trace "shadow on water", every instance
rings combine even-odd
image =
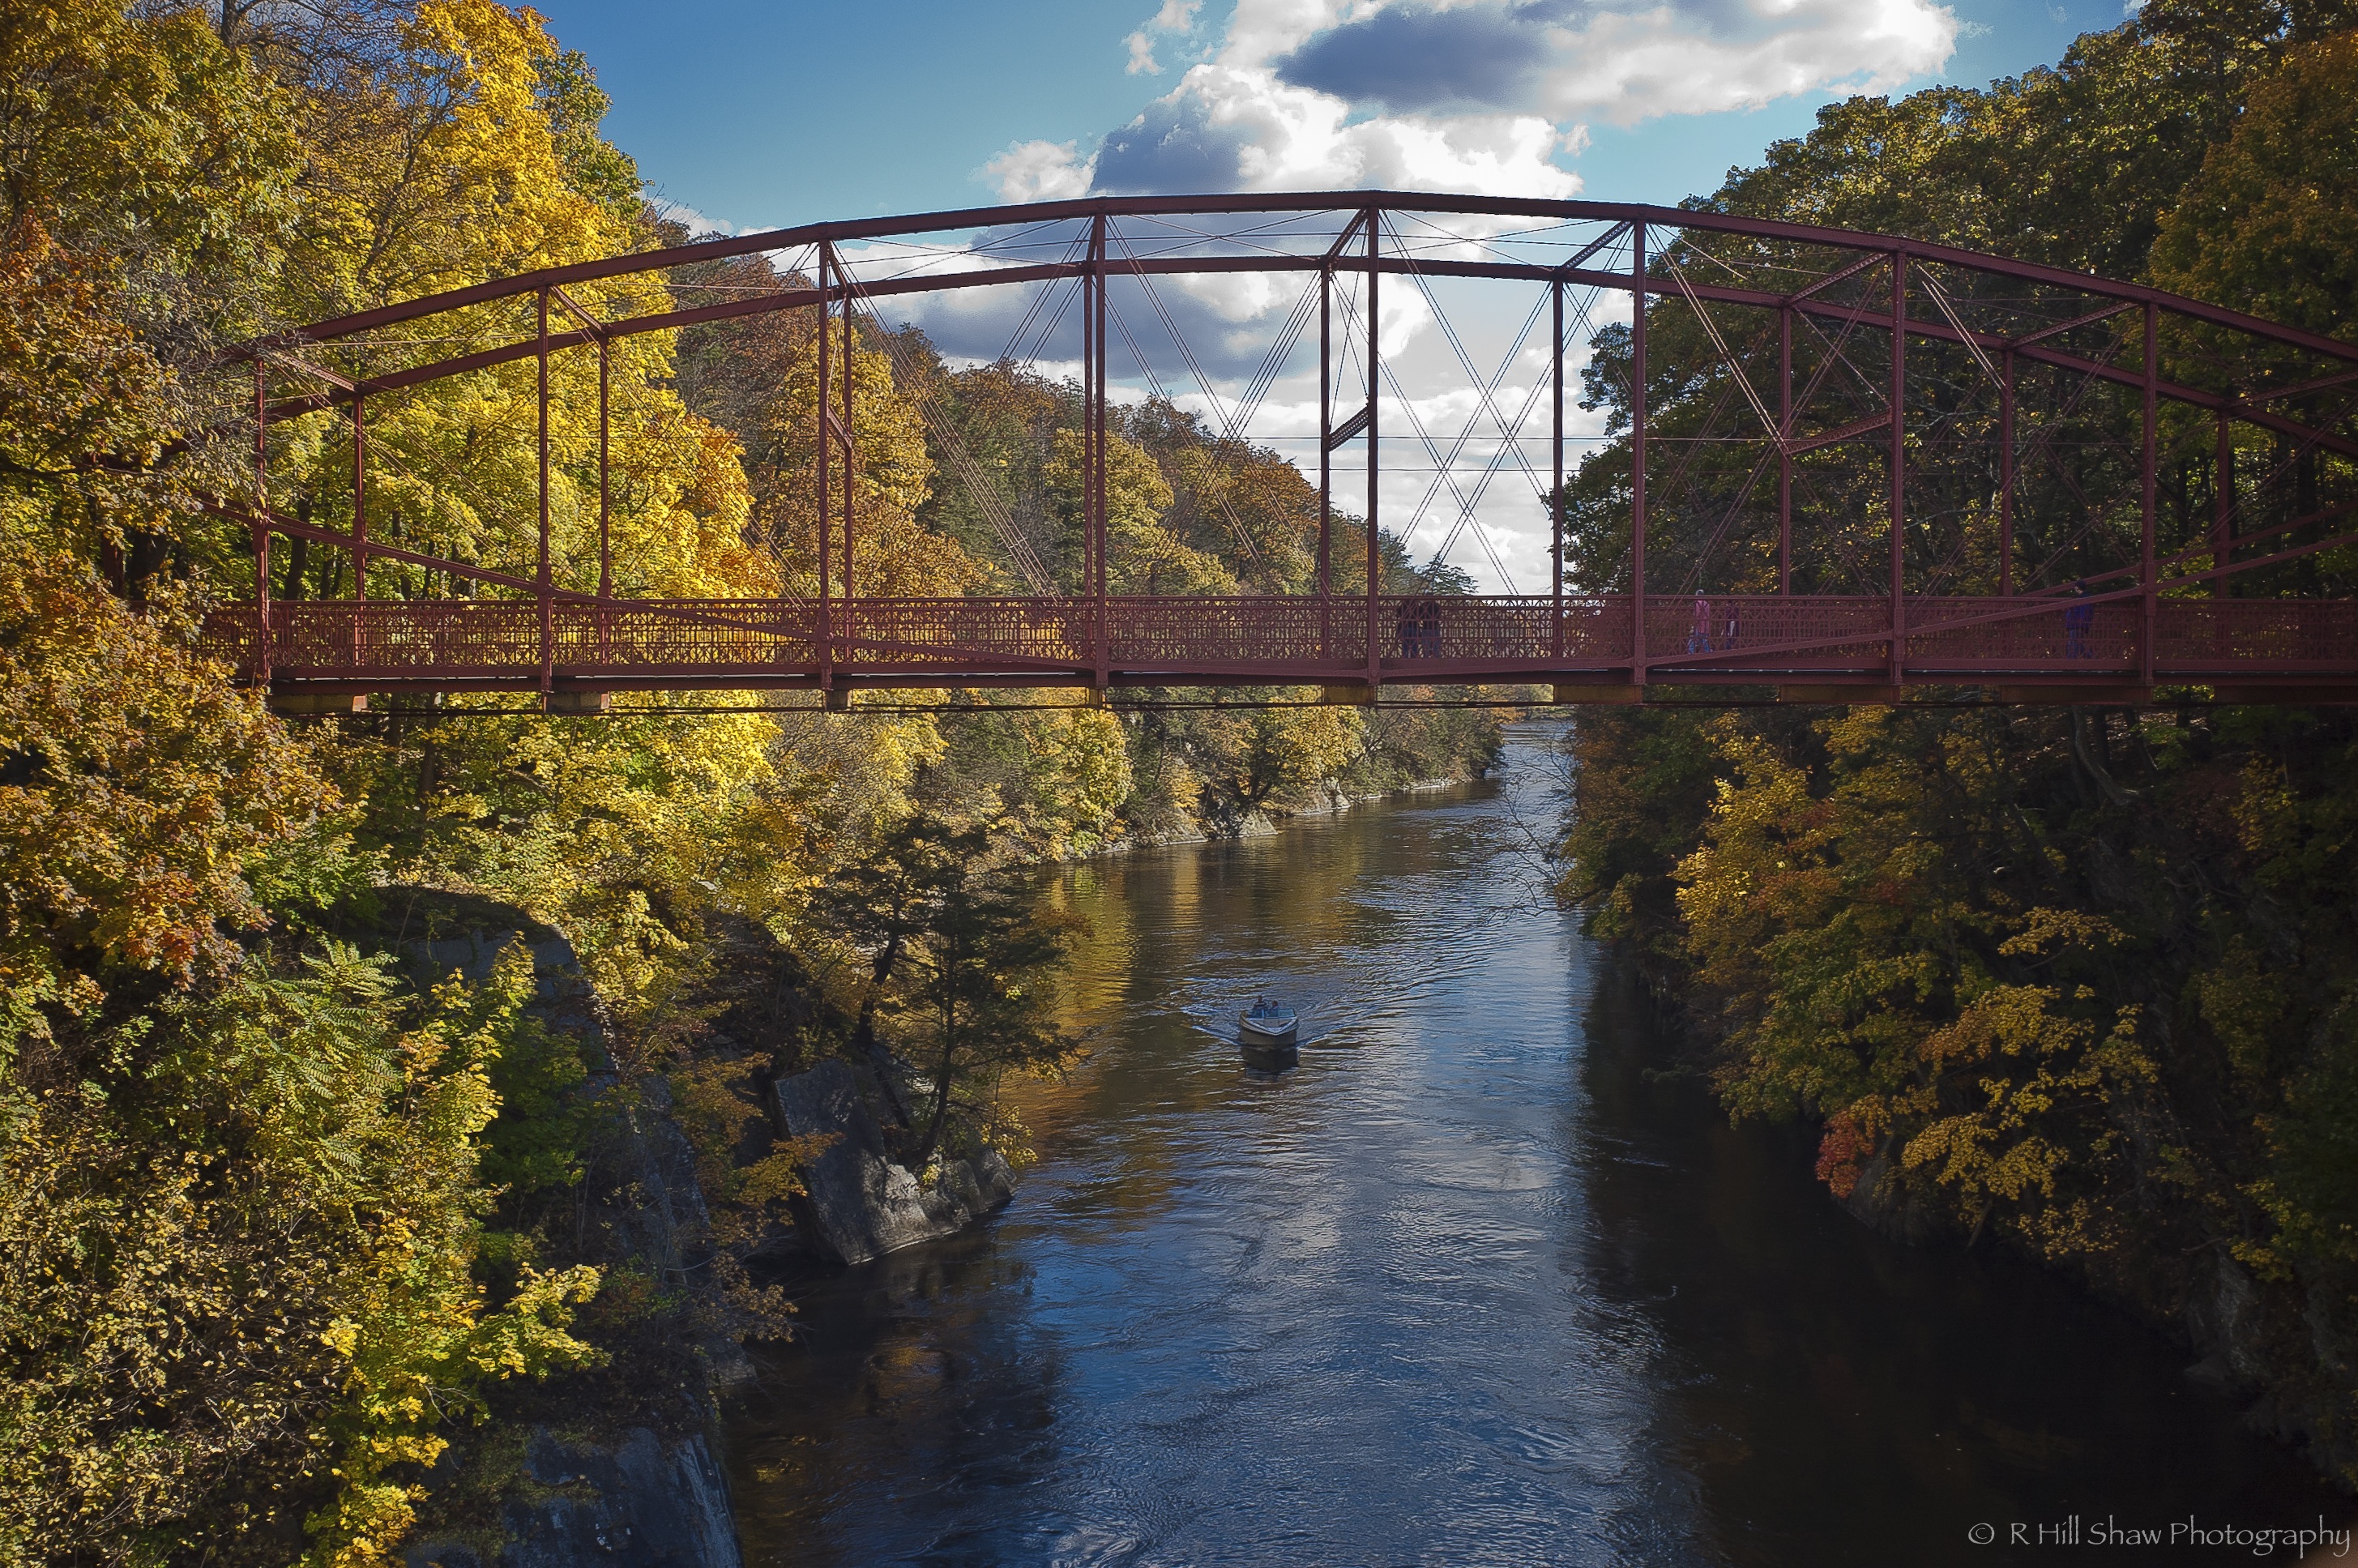
[[[1509,749],[1509,787],[1459,790],[1293,827],[1273,839],[1147,852],[1070,870],[1047,890],[1091,922],[1071,989],[1076,1021],[1098,1030],[1096,1059],[1022,1107],[1043,1157],[1008,1212],[977,1233],[809,1283],[800,1293],[802,1337],[756,1356],[762,1382],[730,1414],[731,1479],[751,1564],[1090,1563],[1936,1565],[2048,1560],[2006,1545],[2010,1527],[2113,1513],[2124,1523],[2289,1524],[2351,1509],[2182,1374],[2182,1355],[2038,1272],[1991,1256],[1901,1249],[1861,1230],[1810,1181],[1807,1144],[1770,1128],[1731,1129],[1697,1086],[1647,1077],[1664,1054],[1649,1011],[1539,892],[1528,833],[1552,810],[1538,734]],[[1300,1067],[1278,1078],[1244,1071],[1233,1034],[1236,1008],[1261,989],[1308,1006]],[[1977,1550],[1964,1532],[1985,1521],[2000,1540]],[[2169,1551],[2154,1562],[2250,1555]]]
[[[2292,1454],[2242,1425],[2234,1404],[2185,1376],[2185,1351],[2024,1261],[1995,1250],[1905,1247],[1876,1237],[1837,1208],[1809,1175],[1812,1143],[1801,1130],[1729,1125],[1693,1081],[1649,1075],[1664,1058],[1651,1010],[1634,985],[1620,978],[1599,987],[1586,1015],[1588,1122],[1580,1139],[1584,1185],[1604,1222],[1577,1265],[1602,1298],[1639,1307],[1660,1334],[1659,1435],[1676,1465],[1696,1479],[1706,1560],[1745,1564],[1887,1562],[1930,1565],[2059,1561],[2099,1550],[2113,1562],[2252,1559],[2252,1549],[2092,1547],[2094,1527],[2172,1524],[2349,1527],[2354,1510]],[[2078,1515],[2080,1545],[2040,1544],[2039,1526],[2067,1527]],[[1980,1523],[1998,1537],[1985,1547],[1967,1536]]]

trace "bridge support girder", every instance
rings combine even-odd
[[[350,715],[368,712],[368,697],[364,695],[323,695],[316,693],[289,692],[286,693],[272,692],[266,700],[270,712],[285,717]]]
[[[2214,701],[2223,704],[2247,705],[2342,705],[2358,703],[2358,686],[2223,686],[2212,687]]]
[[[1882,706],[1896,705],[1903,700],[1906,689],[1896,686],[1863,685],[1786,685],[1776,687],[1776,697],[1779,703],[1810,705],[1852,705]]]
[[[1559,683],[1552,685],[1551,701],[1554,705],[1633,705],[1644,702],[1647,688],[1641,685],[1623,683]]]
[[[2151,686],[2133,684],[2094,684],[2069,686],[2001,686],[1996,688],[1996,698],[2000,704],[2031,706],[2085,706],[2136,707],[2151,705],[2153,693]]]

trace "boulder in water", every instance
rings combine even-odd
[[[789,1136],[833,1135],[834,1142],[806,1163],[802,1173],[807,1196],[797,1204],[797,1216],[819,1248],[845,1264],[858,1264],[903,1248],[952,1235],[1003,1206],[1013,1195],[1013,1174],[1001,1155],[989,1151],[972,1159],[943,1160],[937,1180],[930,1188],[887,1156],[885,1142],[861,1091],[860,1073],[848,1062],[834,1058],[777,1083],[776,1098],[780,1119]]]

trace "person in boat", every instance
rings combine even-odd
[[[1243,1015],[1244,1020],[1257,1027],[1273,1031],[1289,1027],[1293,1023],[1295,1015],[1293,1010],[1277,1003],[1266,996],[1257,997]]]

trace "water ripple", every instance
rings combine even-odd
[[[1541,899],[1508,798],[1479,791],[1358,813],[1245,844],[1141,854],[1072,872],[1068,897],[1095,925],[1072,989],[1076,1022],[1097,1030],[1095,1060],[1022,1107],[1044,1154],[1009,1211],[987,1229],[806,1286],[800,1343],[762,1357],[763,1386],[731,1418],[732,1474],[750,1564],[780,1564],[1464,1565],[1981,1564],[1962,1534],[1972,1519],[2076,1506],[2093,1481],[2188,1507],[2211,1497],[2317,1499],[2232,1427],[2232,1411],[2196,1411],[2170,1360],[2034,1279],[1994,1285],[1981,1262],[1887,1249],[1833,1214],[1774,1135],[1738,1137],[1691,1091],[1650,1084],[1616,1043],[1644,1038],[1644,1018],[1595,986],[1595,955]],[[1278,1079],[1243,1075],[1232,1036],[1235,1011],[1264,989],[1304,1009],[1301,1066]],[[1530,735],[1511,752],[1531,816],[1545,776]],[[1996,1312],[2024,1327],[1993,1337],[1979,1325]]]

